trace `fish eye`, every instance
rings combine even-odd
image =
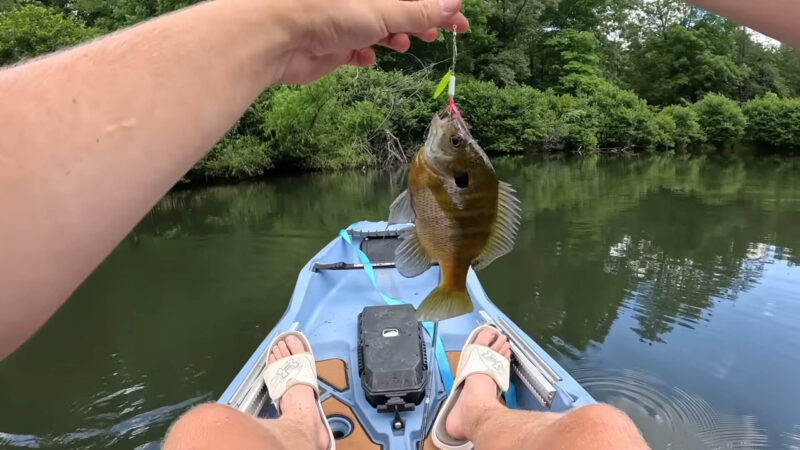
[[[462,139],[458,136],[451,136],[450,139],[451,146],[452,145],[456,147],[460,146],[462,142]]]

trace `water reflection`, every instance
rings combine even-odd
[[[800,358],[793,345],[800,340],[800,270],[797,266],[800,240],[800,162],[661,158],[610,160],[587,159],[533,164],[521,159],[496,160],[498,174],[518,189],[524,217],[516,249],[478,275],[494,301],[584,383],[597,398],[616,405],[632,415],[654,448],[797,447]],[[359,219],[385,219],[390,201],[404,187],[404,172],[327,173],[277,178],[268,182],[176,191],[159,203],[55,317],[24,347],[0,365],[0,446],[152,448],[163,435],[171,421],[192,404],[216,397],[283,311],[299,268],[342,227]],[[48,372],[59,372],[61,383],[52,383]]]

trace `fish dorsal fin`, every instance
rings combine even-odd
[[[423,248],[416,234],[416,229],[412,229],[403,233],[400,237],[402,241],[395,251],[395,264],[397,269],[403,276],[408,278],[417,276],[421,274],[430,267],[432,261]]]
[[[474,260],[472,266],[475,271],[480,270],[486,267],[494,260],[510,252],[513,248],[516,238],[520,222],[520,211],[519,200],[516,198],[514,189],[507,183],[500,181],[498,188],[498,197],[497,216],[493,225],[489,240],[479,256]]]
[[[415,213],[412,206],[410,196],[407,189],[398,195],[398,197],[394,200],[390,206],[390,212],[388,222],[390,224],[396,224],[413,223],[415,219]]]

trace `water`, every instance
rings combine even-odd
[[[518,188],[525,215],[516,249],[478,275],[495,302],[597,397],[628,412],[654,448],[757,448],[800,449],[800,267],[800,162],[654,159],[532,163],[521,160],[496,160],[499,174]],[[163,200],[31,341],[0,365],[0,448],[156,448],[171,422],[194,403],[215,400],[284,310],[299,268],[343,226],[359,219],[384,219],[393,196],[402,189],[403,173],[367,172],[278,178],[265,182],[177,191]]]

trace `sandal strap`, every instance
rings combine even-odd
[[[484,345],[474,344],[468,344],[463,348],[458,369],[458,375],[454,384],[458,385],[468,376],[474,374],[485,374],[491,377],[503,393],[509,389],[510,369],[510,361],[499,353]]]

